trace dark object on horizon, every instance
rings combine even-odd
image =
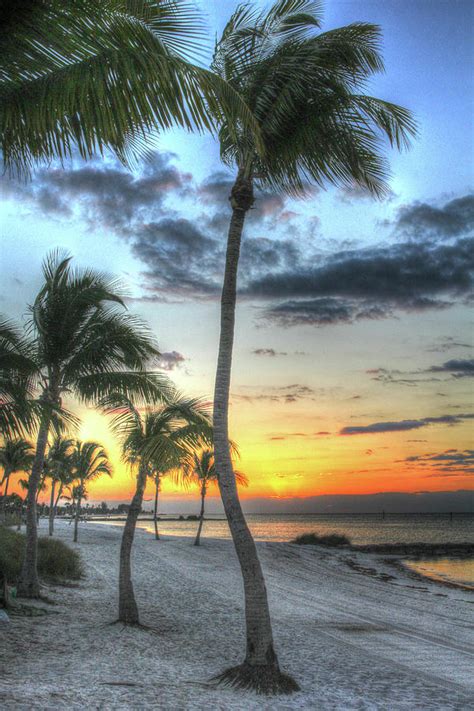
[[[199,520],[199,516],[194,514],[191,514],[186,517],[186,520],[191,521],[197,521]]]
[[[310,533],[308,534],[303,534],[295,538],[291,543],[301,545],[320,545],[330,547],[338,547],[351,545],[351,541],[346,536],[337,534],[330,534],[321,536],[314,533]]]

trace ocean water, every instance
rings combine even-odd
[[[274,541],[287,542],[302,534],[313,532],[319,534],[339,533],[346,536],[355,545],[394,543],[474,543],[474,514],[453,514],[452,519],[449,514],[386,514],[384,519],[380,514],[259,515],[248,514],[246,518],[255,539],[261,541]],[[474,586],[474,560],[461,561],[453,559],[443,559],[443,561],[414,561],[410,563],[413,569],[424,575]],[[160,535],[194,537],[197,529],[198,522],[170,520],[171,516],[164,515],[159,522]],[[220,517],[211,516],[204,521],[202,536],[212,538],[231,538],[227,522]],[[139,520],[138,526],[150,532],[154,531],[153,520]],[[116,521],[116,525],[122,525],[123,521]]]
[[[474,514],[454,514],[451,521],[449,514],[386,514],[384,520],[381,514],[256,515],[249,514],[246,517],[254,538],[261,541],[278,541],[287,542],[302,534],[314,532],[318,534],[338,533],[347,536],[353,544],[414,543],[474,543]],[[163,535],[194,536],[197,528],[197,522],[169,520],[170,516],[164,515],[159,522],[160,531]],[[220,517],[208,517],[204,523],[202,535],[215,538],[231,538],[227,522]],[[141,520],[138,525],[146,530],[153,531],[153,521]]]

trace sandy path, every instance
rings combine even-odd
[[[402,572],[394,570],[372,556],[272,543],[258,544],[266,574],[274,622],[276,642],[282,665],[298,679],[303,691],[291,697],[264,699],[249,694],[209,687],[207,680],[219,670],[239,661],[244,646],[240,575],[230,542],[205,539],[202,548],[194,548],[189,539],[171,539],[155,542],[151,535],[138,530],[134,552],[135,586],[143,622],[154,629],[140,630],[111,625],[116,611],[116,573],[121,530],[113,527],[86,523],[80,530],[79,547],[87,568],[87,578],[76,588],[57,588],[46,591],[58,604],[49,607],[50,615],[36,618],[15,618],[0,630],[0,708],[5,709],[263,709],[474,709],[474,594],[414,580]],[[57,534],[67,541],[73,536],[70,526],[61,522]],[[349,566],[348,560],[370,569],[362,573]],[[383,572],[396,576],[396,580],[382,580]]]

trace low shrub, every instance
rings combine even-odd
[[[310,533],[301,535],[290,542],[301,545],[320,545],[330,547],[335,547],[346,546],[351,544],[350,540],[345,535],[335,534],[319,535],[315,533]]]
[[[48,538],[38,538],[38,573],[41,577],[56,580],[78,580],[83,574],[82,562],[78,553],[59,540]],[[25,535],[14,531],[0,525],[0,578],[14,584],[20,574],[25,546]]]

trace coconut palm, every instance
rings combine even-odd
[[[7,499],[9,482],[11,475],[21,471],[26,472],[32,464],[33,458],[33,451],[31,443],[22,438],[14,440],[10,439],[6,439],[0,449],[0,466],[3,470],[3,475],[0,482],[0,486],[4,485],[3,495],[1,501],[1,518],[4,519],[5,515],[5,508]]]
[[[70,156],[76,147],[84,159],[109,147],[123,160],[141,153],[142,139],[155,130],[167,129],[173,126],[202,130],[211,128],[212,114],[226,111],[244,121],[251,121],[251,116],[237,94],[219,77],[189,62],[201,52],[205,31],[193,3],[183,0],[75,0],[72,4],[59,0],[46,0],[39,3],[8,3],[2,10],[2,23],[0,27],[0,148],[7,169],[26,171],[37,161]]]
[[[113,414],[112,429],[121,436],[124,459],[137,471],[135,492],[128,510],[127,517],[123,532],[120,555],[119,590],[119,611],[118,620],[126,624],[139,625],[139,616],[131,576],[131,553],[136,525],[141,509],[148,476],[155,472],[165,472],[179,465],[190,448],[203,438],[211,439],[211,429],[208,405],[198,399],[186,398],[176,393],[159,408],[142,415],[132,401],[121,396],[104,399],[103,406],[105,411]]]
[[[304,195],[310,185],[359,185],[377,197],[387,193],[387,166],[383,156],[382,139],[399,148],[406,146],[415,131],[414,121],[406,109],[364,94],[368,78],[383,69],[379,28],[373,24],[357,23],[323,33],[319,31],[321,20],[321,4],[310,0],[277,0],[268,12],[262,12],[248,4],[241,4],[233,14],[216,46],[212,69],[241,94],[259,127],[263,150],[258,150],[253,132],[244,126],[218,121],[222,160],[235,170],[235,181],[230,193],[231,214],[221,304],[221,326],[214,401],[214,445],[221,495],[244,578],[247,637],[247,647],[244,663],[221,674],[220,680],[235,685],[254,688],[263,693],[290,692],[298,688],[294,681],[280,672],[274,646],[265,584],[255,546],[240,506],[229,452],[228,409],[235,313],[237,273],[241,240],[246,216],[254,203],[254,187],[261,187],[293,196]]]
[[[112,476],[112,468],[105,450],[101,445],[92,441],[81,442],[79,440],[75,442],[73,451],[71,456],[74,475],[77,484],[73,489],[73,494],[76,504],[75,509],[74,532],[74,542],[78,541],[78,526],[81,509],[82,500],[87,497],[87,485],[104,474]]]
[[[155,401],[161,398],[166,387],[164,377],[146,372],[147,365],[157,354],[151,335],[143,323],[125,312],[118,283],[102,274],[92,270],[72,270],[69,257],[54,253],[46,259],[43,267],[44,283],[29,312],[29,359],[36,378],[36,401],[41,410],[40,414],[35,457],[29,482],[27,502],[27,533],[26,550],[18,587],[19,594],[29,597],[38,597],[40,592],[36,566],[37,553],[36,499],[38,484],[42,473],[47,442],[53,425],[57,428],[74,422],[74,418],[63,406],[62,399],[65,393],[87,403],[97,403],[102,397],[117,391],[144,401]]]
[[[30,397],[32,384],[31,378],[35,371],[28,354],[28,344],[25,340],[24,334],[12,321],[0,317],[0,434],[7,439],[17,438],[31,433],[36,423],[36,409]]]
[[[51,481],[50,501],[49,512],[49,535],[52,536],[54,532],[54,520],[59,500],[65,486],[72,482],[74,476],[72,454],[74,446],[74,440],[57,434],[49,448],[45,459],[45,463],[48,477]],[[56,495],[56,486],[58,486],[58,491]]]
[[[204,518],[205,508],[205,499],[209,486],[213,484],[218,484],[219,477],[215,464],[214,453],[212,449],[202,449],[204,450],[191,452],[183,463],[179,476],[180,480],[185,486],[191,483],[193,483],[199,486],[201,499],[201,507],[199,517],[199,523],[194,545],[199,547]],[[237,483],[243,486],[248,486],[248,480],[245,474],[234,469],[234,475]]]

